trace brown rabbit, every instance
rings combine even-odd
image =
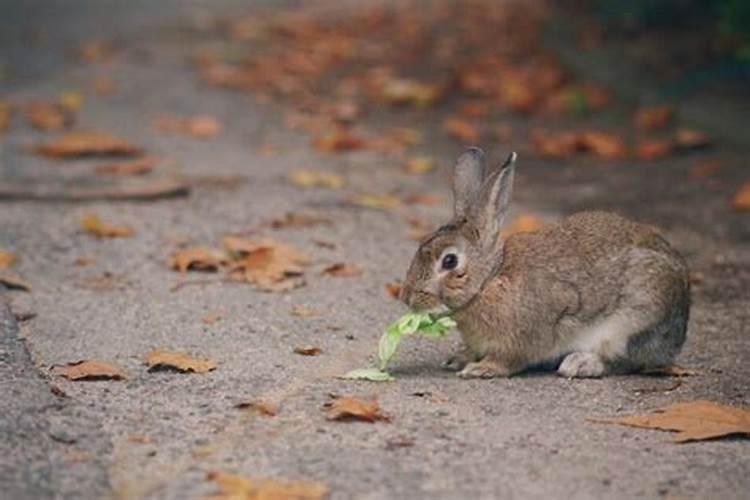
[[[454,177],[455,217],[423,241],[411,263],[400,298],[413,309],[451,315],[456,321],[466,348],[444,364],[464,378],[510,376],[533,366],[556,366],[559,374],[566,377],[597,377],[614,373],[625,373],[668,365],[680,350],[685,340],[690,305],[688,270],[684,260],[655,229],[606,212],[582,212],[533,232],[516,234],[504,240],[499,234],[511,196],[516,156],[513,152],[502,166],[485,173],[482,150],[472,147],[457,160]]]

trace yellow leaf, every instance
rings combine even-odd
[[[433,158],[425,156],[418,156],[409,159],[405,165],[405,169],[407,173],[414,174],[423,174],[432,171],[435,163]]]
[[[391,419],[382,413],[376,400],[363,400],[358,398],[346,396],[342,396],[336,398],[326,405],[327,411],[327,418],[330,420],[358,420],[370,422],[381,420],[387,421]]]
[[[395,196],[390,194],[374,194],[366,193],[355,196],[351,198],[351,202],[357,205],[370,208],[383,209],[389,209],[397,207],[401,204],[401,200]]]
[[[0,270],[4,269],[8,267],[12,264],[17,261],[18,258],[17,255],[11,252],[0,249]]]
[[[215,362],[208,359],[198,359],[184,353],[161,350],[155,350],[148,354],[146,358],[146,362],[150,371],[161,368],[171,368],[183,372],[205,373],[213,370],[218,366]]]
[[[325,171],[305,169],[297,169],[292,171],[287,175],[287,179],[293,184],[298,186],[307,188],[312,187],[321,187],[333,189],[339,189],[344,186],[344,178],[340,175]]]
[[[179,250],[170,258],[169,265],[171,268],[184,273],[189,270],[207,271],[212,272],[218,271],[219,267],[228,261],[223,251],[207,247],[197,246]]]
[[[104,223],[97,215],[89,213],[82,216],[80,220],[81,225],[88,233],[100,237],[114,238],[112,237],[128,237],[133,236],[134,231],[130,226],[122,225],[113,225]]]
[[[125,373],[117,366],[109,362],[94,360],[82,360],[62,366],[57,366],[53,367],[53,372],[70,380],[100,380],[107,379],[120,380],[126,378]]]
[[[328,494],[328,487],[323,483],[311,481],[301,481],[293,482],[264,479],[253,479],[234,474],[221,471],[211,471],[208,475],[208,479],[215,482],[219,489],[218,493],[208,498],[212,500],[321,500]]]

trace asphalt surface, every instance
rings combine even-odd
[[[217,469],[263,478],[323,480],[334,498],[744,498],[750,490],[750,443],[738,438],[675,446],[666,433],[589,423],[585,417],[643,412],[680,400],[707,399],[734,405],[750,405],[750,297],[750,225],[748,215],[731,211],[727,200],[746,177],[748,143],[724,147],[720,135],[713,150],[646,164],[624,160],[601,166],[595,159],[564,163],[540,160],[521,151],[515,193],[517,213],[535,213],[549,221],[584,208],[607,208],[659,226],[686,257],[696,277],[688,340],[678,362],[700,373],[684,379],[632,376],[590,380],[564,380],[551,373],[534,373],[503,380],[461,380],[438,367],[459,343],[415,339],[405,343],[394,366],[397,383],[375,384],[339,380],[335,375],[372,363],[381,329],[404,311],[384,290],[384,284],[402,278],[416,244],[408,238],[404,216],[419,215],[436,224],[449,217],[449,172],[460,146],[441,135],[427,112],[380,118],[423,129],[439,168],[425,177],[408,177],[372,151],[327,156],[311,149],[308,136],[284,127],[282,106],[201,85],[187,59],[197,42],[185,27],[203,20],[208,2],[4,2],[2,24],[3,95],[12,100],[54,97],[65,90],[82,89],[87,96],[78,123],[120,134],[166,160],[162,170],[194,181],[190,197],[153,202],[42,203],[17,201],[0,203],[0,246],[21,255],[15,270],[31,283],[33,292],[4,291],[13,314],[0,302],[0,434],[0,490],[4,498],[200,498],[216,491],[205,473]],[[312,257],[306,286],[284,294],[258,292],[248,285],[223,282],[213,275],[174,273],[165,262],[180,243],[217,244],[225,234],[247,232],[284,213],[312,207],[333,221],[332,225],[260,231],[304,250]],[[80,160],[60,165],[26,153],[25,146],[46,136],[16,119],[0,141],[0,178],[44,182],[85,177],[95,162]],[[444,205],[406,206],[393,212],[352,207],[341,202],[357,191],[386,192],[395,188],[407,193],[427,190],[444,196]],[[322,409],[332,393],[377,398],[390,423],[331,423]],[[205,375],[146,371],[142,357],[155,348],[182,350],[218,361],[219,368]],[[215,115],[224,125],[224,132],[210,140],[160,134],[151,125],[163,113]],[[126,381],[69,382],[50,373],[50,366],[90,358],[114,361],[128,372]],[[75,44],[93,37],[114,37],[124,48],[125,56],[106,66],[81,64],[70,55]],[[299,167],[326,168],[346,176],[345,190],[302,190],[283,181],[284,173]],[[136,229],[133,238],[99,240],[81,232],[78,219],[87,210]],[[695,162],[720,157],[727,166],[711,179],[690,179],[688,172]],[[266,417],[233,408],[246,399],[279,403],[279,415]],[[323,268],[341,260],[362,268],[362,277],[336,278],[320,275]],[[96,96],[85,89],[103,73],[118,84],[115,96]],[[292,349],[309,343],[323,348],[320,356],[300,357]],[[240,2],[210,2],[214,14],[232,13]],[[292,316],[291,308],[302,305],[318,313],[310,317]],[[499,160],[507,146],[490,145],[489,151]],[[215,313],[221,318],[209,325],[201,319]],[[83,267],[75,262],[90,255],[96,259]],[[266,144],[276,145],[274,154],[263,153]]]

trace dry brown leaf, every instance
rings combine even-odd
[[[440,205],[445,201],[441,195],[434,193],[415,193],[406,197],[404,201],[408,204],[433,205]]]
[[[363,273],[361,270],[352,264],[341,262],[339,262],[325,268],[322,273],[334,277],[354,277],[359,276]]]
[[[750,181],[744,183],[740,189],[736,192],[732,198],[731,203],[732,208],[739,211],[750,211]]]
[[[287,180],[297,186],[306,188],[313,187],[322,187],[332,189],[339,189],[344,186],[345,182],[343,177],[337,174],[320,170],[304,169],[297,169],[287,173]]]
[[[616,417],[590,418],[586,420],[599,423],[611,423],[629,426],[678,432],[673,440],[679,443],[705,440],[740,434],[746,436],[750,435],[750,413],[747,409],[729,406],[705,400],[678,402],[648,415],[637,415]]]
[[[306,345],[304,346],[299,346],[294,348],[293,352],[300,355],[307,356],[316,356],[322,353],[322,349],[320,347],[311,345]]]
[[[423,174],[429,172],[433,170],[435,165],[434,159],[432,157],[424,156],[416,156],[408,159],[404,167],[405,171],[410,174]]]
[[[6,269],[12,264],[18,260],[18,256],[14,253],[0,249],[0,270]]]
[[[479,142],[480,135],[476,126],[466,121],[459,118],[451,117],[453,118],[447,118],[443,123],[443,129],[448,135],[467,144],[475,144]]]
[[[350,200],[353,204],[369,208],[382,209],[391,209],[401,205],[401,200],[397,197],[390,194],[380,194],[365,193],[353,196]]]
[[[221,133],[223,127],[219,121],[215,117],[208,115],[198,115],[189,117],[167,116],[160,117],[156,122],[156,127],[161,131],[170,133],[190,135],[199,138],[208,138],[213,137]]]
[[[90,156],[139,156],[143,152],[142,148],[135,146],[112,134],[95,131],[79,131],[68,133],[49,143],[37,146],[36,151],[42,155],[53,158],[70,158]]]
[[[208,479],[215,482],[219,489],[218,493],[209,497],[210,500],[321,500],[326,497],[328,490],[327,486],[321,482],[305,481],[290,482],[265,479],[253,479],[221,471],[210,471],[208,475]]]
[[[181,249],[176,252],[170,257],[169,264],[171,268],[183,273],[189,270],[214,272],[218,271],[219,267],[227,262],[227,255],[221,250],[198,246]]]
[[[63,365],[53,366],[53,372],[70,380],[118,380],[125,379],[126,375],[121,368],[111,363],[97,360],[83,360]]]
[[[17,274],[6,271],[0,271],[0,284],[10,289],[15,290],[19,290],[29,292],[31,291],[31,285],[25,280]]]
[[[690,369],[682,367],[678,365],[670,365],[668,366],[649,369],[642,372],[640,372],[646,375],[663,376],[676,377],[680,377],[693,376],[699,373],[695,370]]]
[[[185,353],[162,350],[156,350],[149,353],[146,357],[145,363],[149,366],[149,371],[166,368],[173,369],[183,372],[205,373],[213,370],[218,366],[214,361],[207,359],[201,359],[195,358]]]
[[[389,295],[395,299],[399,299],[402,288],[401,284],[397,282],[389,282],[391,283],[386,283],[385,288]]]
[[[143,175],[152,171],[158,161],[157,157],[149,156],[144,156],[144,157],[130,161],[125,161],[102,164],[95,167],[95,172],[99,174],[122,176],[130,176]]]
[[[5,100],[0,100],[0,132],[6,131],[10,123],[10,121],[12,110],[11,106]]]
[[[375,422],[379,420],[390,421],[389,417],[381,413],[381,411],[377,401],[373,400],[368,401],[353,397],[347,396],[341,396],[334,399],[325,405],[327,409],[327,418],[330,420],[347,421],[352,420],[357,420],[369,422]]]
[[[313,309],[306,306],[300,305],[296,305],[291,308],[290,312],[293,316],[302,317],[311,317],[317,315],[317,312]]]
[[[579,146],[586,150],[590,151],[596,155],[605,158],[611,159],[624,157],[626,150],[625,145],[621,138],[612,133],[590,130],[581,133],[578,140]]]
[[[680,128],[675,131],[674,140],[676,147],[683,149],[694,149],[709,146],[711,141],[706,133],[698,130],[684,128]]]
[[[529,214],[521,214],[514,219],[513,222],[504,227],[500,234],[505,238],[517,233],[536,231],[544,226],[544,221],[535,215]]]
[[[244,401],[234,405],[235,409],[247,410],[251,410],[265,416],[274,416],[278,414],[279,410],[279,405],[270,401],[258,400],[252,401]]]
[[[130,226],[124,225],[115,225],[104,223],[98,215],[92,213],[88,213],[81,216],[80,223],[85,231],[95,236],[103,238],[126,237],[130,237],[134,235],[134,231]]]
[[[648,140],[640,142],[636,147],[635,155],[637,159],[644,160],[653,160],[663,158],[672,153],[673,149],[673,144],[669,141]]]
[[[315,138],[313,144],[316,149],[326,152],[336,152],[357,150],[366,147],[367,143],[365,138],[344,127],[338,127],[328,131],[322,135]]]
[[[202,323],[209,325],[213,324],[221,320],[223,317],[222,313],[217,311],[213,311],[206,314],[201,318]]]
[[[662,128],[669,124],[673,117],[674,113],[672,106],[668,105],[657,105],[653,106],[642,107],[636,111],[634,119],[635,124],[638,128],[646,130],[653,130]]]
[[[256,241],[246,240],[236,237],[226,237],[223,243],[230,253],[237,255],[232,261],[229,276],[236,280],[246,281],[255,284],[259,289],[267,291],[279,291],[292,289],[304,285],[303,269],[309,262],[309,258],[302,252],[290,246],[268,239]]]
[[[26,110],[26,115],[29,122],[34,128],[41,130],[57,130],[71,126],[74,120],[74,116],[71,111],[59,104],[39,101],[30,103]]]
[[[268,224],[272,229],[279,229],[293,227],[308,227],[325,224],[327,225],[333,223],[329,218],[310,212],[287,212],[284,216],[277,218],[271,220]]]

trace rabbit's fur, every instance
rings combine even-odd
[[[512,154],[504,165],[485,173],[482,150],[471,148],[457,160],[454,178],[455,215],[450,223],[438,229],[421,243],[408,271],[401,297],[411,308],[450,315],[456,320],[466,348],[447,362],[446,367],[457,370],[462,378],[511,376],[532,366],[559,365],[558,373],[567,377],[597,377],[613,373],[623,373],[669,365],[685,341],[689,310],[689,278],[685,261],[653,227],[604,212],[582,212],[536,231],[500,238],[500,227],[506,215],[512,188],[516,154]]]

